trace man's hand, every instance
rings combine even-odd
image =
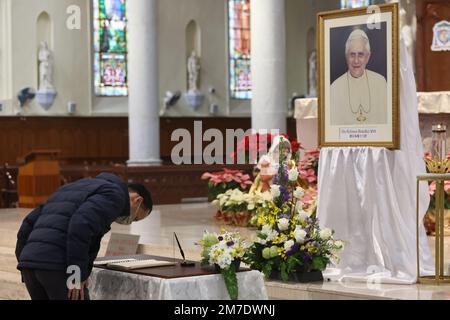
[[[68,299],[71,300],[84,300],[84,289],[88,287],[89,285],[89,281],[87,278],[87,280],[81,283],[79,289],[73,288],[75,289],[69,289],[68,294]]]

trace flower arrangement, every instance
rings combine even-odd
[[[248,247],[247,243],[242,239],[239,233],[235,232],[229,232],[222,230],[220,234],[212,233],[205,231],[202,239],[198,243],[202,248],[201,256],[202,258],[202,265],[209,265],[214,266],[219,269],[224,279],[225,284],[231,300],[236,300],[238,297],[238,283],[236,273],[238,271],[240,263],[244,256]]]
[[[263,226],[257,234],[257,238],[254,244],[250,247],[248,252],[244,261],[253,269],[262,271],[269,278],[274,270],[281,272],[281,279],[285,281],[289,280],[289,274],[293,272],[300,272],[323,271],[331,261],[338,261],[337,252],[343,248],[344,243],[333,238],[334,231],[327,228],[321,229],[315,212],[315,208],[311,211],[304,210],[300,200],[295,207],[293,214],[288,211],[293,208],[286,204],[281,207],[271,204],[265,209],[261,208],[259,214],[259,219],[262,219]]]
[[[299,169],[295,160],[290,160],[290,142],[281,136],[278,143],[279,165],[278,174],[274,175],[270,189],[273,200],[266,205],[257,207],[255,218],[256,224],[260,226],[255,243],[250,248],[244,260],[253,269],[262,271],[269,278],[274,270],[281,273],[281,279],[287,281],[291,273],[300,272],[323,271],[332,260],[338,260],[337,253],[343,246],[343,242],[334,240],[332,230],[327,228],[321,230],[316,214],[316,202],[314,197],[304,202],[305,190],[299,186]]]
[[[208,197],[210,201],[212,201],[217,198],[218,195],[223,193],[228,190],[236,188],[240,190],[245,190],[249,188],[253,183],[251,179],[250,175],[246,174],[241,170],[232,170],[224,168],[223,171],[210,173],[208,172],[204,173],[201,178],[203,180],[207,180],[208,182],[209,195]]]
[[[239,226],[248,226],[250,220],[256,211],[257,206],[264,206],[267,202],[272,201],[272,195],[268,192],[263,192],[247,193],[237,189],[231,189],[217,196],[217,199],[212,202],[218,209],[216,216],[217,220],[222,220],[227,224],[233,224]]]

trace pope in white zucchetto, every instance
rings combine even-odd
[[[345,54],[348,70],[331,84],[331,97],[330,104],[331,114],[330,119],[331,125],[349,125],[382,124],[387,123],[387,83],[385,78],[379,74],[366,68],[371,56],[371,50],[369,38],[363,30],[359,29],[355,29],[349,36],[346,42],[345,50]]]

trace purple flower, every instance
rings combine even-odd
[[[287,202],[290,198],[290,193],[288,189],[282,185],[280,187],[280,194],[281,192],[280,198],[281,198],[283,202]]]
[[[218,236],[218,240],[221,241],[224,239],[222,236]]]
[[[276,184],[276,186],[279,182],[279,180],[278,175],[275,175],[272,180],[272,184]]]
[[[278,219],[287,218],[285,219],[290,219],[290,213],[288,212],[284,213],[282,213],[278,214]]]
[[[227,244],[228,247],[229,245],[229,247],[234,245],[234,242],[233,241],[229,241],[225,244]]]
[[[310,254],[306,252],[304,256],[302,257],[303,259],[304,264],[308,264],[311,260],[311,256]]]
[[[291,250],[286,251],[286,255],[290,255],[296,253],[299,249],[300,245],[297,243],[296,243],[289,249]]]

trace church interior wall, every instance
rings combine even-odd
[[[228,80],[227,73],[227,59],[228,53],[226,22],[226,1],[218,0],[193,0],[187,1],[165,0],[159,2],[159,37],[158,42],[160,49],[160,98],[164,97],[166,91],[181,91],[183,95],[176,105],[168,109],[164,115],[171,116],[209,116],[209,100],[214,98],[219,107],[219,115],[228,115],[227,100],[228,93],[227,84]],[[195,21],[200,36],[200,52],[198,52],[200,63],[199,89],[205,96],[205,101],[199,109],[194,111],[189,107],[184,99],[184,94],[187,90],[187,62],[188,56],[186,38],[186,28],[191,21]],[[216,92],[213,96],[209,93],[209,88],[214,88]]]
[[[15,54],[11,56],[12,73],[11,75],[13,107],[10,111],[13,115],[19,113],[27,115],[67,115],[67,102],[72,101],[77,103],[78,114],[83,115],[90,114],[90,46],[90,34],[84,31],[89,23],[86,16],[88,0],[47,0],[43,1],[13,0],[11,4],[11,20],[12,50]],[[35,99],[22,110],[18,105],[15,98],[20,89],[27,87],[38,88],[38,70],[39,64],[38,60],[39,40],[43,38],[50,38],[50,48],[53,52],[54,64],[54,86],[58,93],[51,109],[47,111],[40,107]],[[78,5],[81,9],[81,30],[69,30],[66,26],[67,15],[66,10],[70,5]],[[50,22],[50,34],[45,36],[39,36],[37,25],[39,15],[44,12],[48,14]]]
[[[312,30],[316,31],[316,14],[323,11],[338,9],[340,6],[340,1],[336,0],[319,1],[311,0],[297,1],[299,0],[286,0],[286,15],[287,61],[287,77],[288,97],[291,98],[294,96],[306,96],[308,92],[308,61],[310,52],[317,47],[314,41],[312,49],[310,41],[308,41],[308,31]]]
[[[67,103],[71,100],[77,104],[76,116],[127,116],[128,102],[126,97],[93,97],[91,33],[91,16],[91,0],[43,0],[39,1],[19,0],[0,0],[3,15],[6,2],[11,4],[11,26],[12,50],[14,56],[10,57],[8,63],[3,53],[1,57],[0,71],[6,66],[11,64],[12,74],[2,73],[4,77],[9,77],[10,81],[3,80],[0,89],[0,99],[6,103],[0,115],[17,115],[20,110],[21,115],[34,116],[68,116]],[[240,100],[230,99],[228,88],[228,58],[227,1],[221,0],[165,0],[159,2],[158,27],[158,44],[160,48],[159,66],[160,70],[160,99],[162,108],[165,91],[180,91],[184,94],[187,88],[187,77],[186,66],[187,60],[186,27],[190,21],[195,21],[200,32],[201,62],[200,89],[205,95],[205,103],[195,112],[187,105],[183,95],[176,105],[165,111],[164,116],[173,117],[210,117],[209,105],[213,103],[219,105],[218,116],[243,117],[250,116],[250,100]],[[310,49],[307,44],[307,33],[311,28],[315,29],[317,12],[339,7],[339,0],[316,1],[311,0],[286,0],[287,73],[288,97],[307,94],[308,81],[308,56]],[[54,75],[55,87],[58,93],[53,106],[47,111],[40,107],[35,99],[23,109],[19,108],[16,97],[18,91],[24,87],[32,87],[36,89],[38,85],[38,45],[37,18],[44,11],[49,14],[51,29],[51,49],[54,55]],[[81,10],[81,30],[69,30],[66,26],[67,15],[66,10],[69,5],[78,5]],[[7,32],[3,31],[0,37],[0,49],[4,50]],[[11,83],[11,87],[7,95],[6,83]],[[209,92],[211,88],[215,89],[214,95]]]

